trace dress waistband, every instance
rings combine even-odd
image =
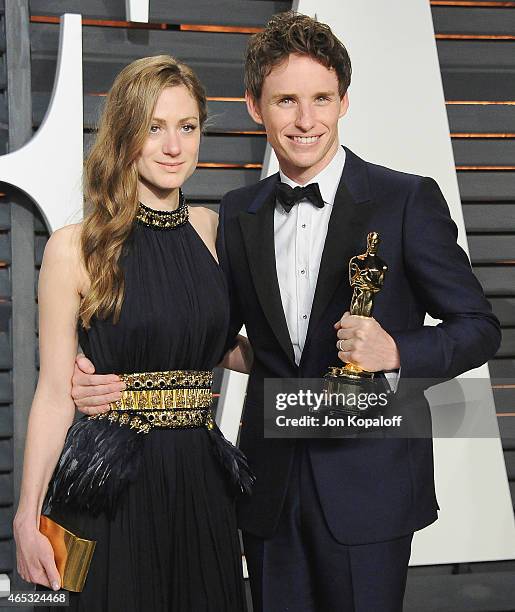
[[[108,412],[90,417],[99,419],[106,418],[113,422],[136,429],[138,433],[148,433],[153,427],[186,428],[205,426],[209,428],[212,422],[211,408],[213,396],[211,389],[213,375],[211,371],[182,370],[120,374],[120,378],[126,385],[121,398],[115,402],[110,403]]]
[[[255,479],[242,452],[225,439],[214,419],[211,408],[212,395],[211,391],[212,371],[176,371],[123,374],[119,377],[128,385],[120,400],[109,405],[110,411],[87,418],[109,421],[88,423],[88,419],[80,419],[69,429],[62,454],[50,483],[44,506],[44,512],[48,513],[54,505],[67,504],[78,510],[91,512],[95,516],[103,510],[110,517],[114,515],[120,494],[137,476],[140,469],[140,459],[145,437],[137,434],[147,434],[153,427],[172,428],[206,428],[215,456],[226,470],[231,482],[241,491],[249,493]]]
[[[173,370],[171,371],[145,372],[138,373],[120,374],[119,377],[126,385],[128,390],[132,390],[137,391],[145,389],[179,389],[186,388],[191,389],[206,388],[210,389],[212,384],[213,376],[212,371],[182,370]]]

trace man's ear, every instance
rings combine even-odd
[[[258,124],[263,125],[263,122],[259,108],[259,105],[248,91],[245,91],[245,98],[248,112],[253,120]]]
[[[344,96],[341,99],[340,103],[340,107],[339,118],[343,117],[347,112],[348,111],[349,103],[349,96],[347,91]]]

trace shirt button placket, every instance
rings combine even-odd
[[[301,279],[307,279],[307,248],[306,237],[301,230],[306,228],[306,224],[307,206],[312,206],[307,202],[303,202],[299,204],[298,224],[297,224],[299,235],[299,243],[300,247],[298,252],[299,256],[298,265],[297,269],[300,274]]]

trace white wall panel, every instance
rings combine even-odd
[[[23,191],[37,204],[44,216],[48,227],[51,231],[80,219],[82,215],[83,113],[82,70],[82,35],[81,14],[65,14],[61,19],[58,62],[54,86],[48,110],[42,123],[35,135],[27,144],[14,152],[0,157],[0,180],[19,188]]]

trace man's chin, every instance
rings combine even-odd
[[[283,166],[289,166],[293,168],[301,169],[305,170],[315,165],[320,162],[322,156],[312,153],[314,152],[307,152],[304,154],[297,154],[293,156],[288,157],[285,164],[280,164]]]

